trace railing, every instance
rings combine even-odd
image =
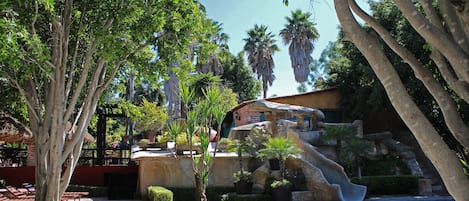
[[[91,166],[98,165],[128,165],[131,161],[131,149],[113,148],[98,149],[96,148],[84,148],[79,159],[78,164],[81,165],[87,165]],[[27,149],[21,148],[14,148],[0,147],[0,167],[17,167],[26,166],[27,156]],[[104,151],[104,157],[98,160],[98,151]]]
[[[99,149],[95,148],[91,149],[87,148],[82,150],[81,156],[78,163],[81,165],[91,165],[89,166],[99,165],[101,159],[103,165],[127,165],[130,163],[131,151],[130,149],[114,148],[109,148]],[[104,151],[104,158],[100,159],[99,157],[98,159],[98,151]]]
[[[27,150],[23,148],[13,148],[1,147],[0,150],[0,167],[15,167],[26,166],[27,157]]]

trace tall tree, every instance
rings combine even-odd
[[[197,55],[204,58],[198,58],[197,71],[203,73],[207,73],[211,72],[214,75],[219,75],[223,74],[223,67],[221,61],[220,56],[228,51],[228,46],[227,44],[229,37],[226,33],[223,32],[222,23],[208,19],[210,20],[206,20],[211,24],[208,26],[209,32],[208,30],[205,37],[209,39],[209,43],[204,45],[217,46],[215,47],[211,47],[213,50],[208,53],[208,55]]]
[[[273,70],[275,66],[272,56],[275,52],[280,50],[276,44],[275,45],[276,40],[274,39],[275,35],[270,32],[267,32],[268,27],[264,25],[259,25],[255,24],[253,28],[247,31],[248,37],[243,39],[246,43],[245,42],[244,50],[248,55],[248,63],[252,66],[253,72],[257,74],[258,79],[262,80],[263,94],[263,98],[267,98],[267,93],[268,87],[272,85],[273,81],[275,80],[275,76]]]
[[[235,56],[229,53],[222,58],[222,62],[224,70],[223,72],[222,79],[224,84],[238,94],[238,104],[244,101],[256,99],[260,95],[261,91],[261,85],[260,81],[255,78],[252,71],[249,66],[246,65],[244,54],[243,52],[240,52]]]
[[[144,59],[148,63],[153,60],[148,55],[150,45],[154,45],[157,40],[156,35],[164,25],[176,29],[192,30],[196,33],[202,17],[198,8],[198,4],[193,1],[158,0],[150,1],[131,0],[127,1],[81,1],[65,0],[61,1],[43,0],[27,0],[25,1],[3,1],[0,5],[1,14],[0,23],[0,70],[2,77],[6,77],[9,83],[18,90],[27,104],[30,129],[34,133],[36,165],[36,200],[56,201],[60,199],[68,185],[81,152],[84,136],[100,97],[110,84],[120,68],[136,65],[135,61]],[[176,57],[182,54],[190,37],[185,36],[170,50]],[[66,122],[71,122],[73,130],[66,130]],[[154,71],[165,70],[161,68]]]
[[[428,43],[420,48],[430,48],[432,61],[436,64],[445,84],[441,84],[421,62],[409,48],[401,45],[385,27],[358,7],[354,0],[334,0],[336,11],[346,39],[350,40],[362,53],[383,85],[392,105],[412,132],[425,154],[433,163],[440,174],[450,194],[457,200],[469,200],[469,180],[464,173],[463,167],[453,150],[443,141],[435,128],[414,102],[407,91],[384,49],[379,43],[380,38],[386,45],[406,62],[424,86],[423,90],[428,90],[441,111],[447,127],[456,140],[467,150],[469,146],[469,129],[458,112],[454,98],[469,103],[469,71],[467,67],[469,62],[468,33],[467,35],[469,17],[466,11],[469,7],[469,1],[442,1],[434,2],[429,0],[411,1],[392,1],[417,33]],[[368,24],[374,32],[367,31],[357,23],[356,15]],[[445,86],[451,89],[453,93],[446,91]]]
[[[304,13],[299,9],[291,12],[291,17],[286,16],[287,23],[284,28],[280,31],[280,35],[282,38],[285,45],[290,44],[289,49],[289,53],[292,67],[294,71],[295,79],[297,82],[302,83],[308,81],[308,78],[310,70],[310,64],[314,61],[311,55],[314,49],[314,42],[319,38],[319,34],[316,28],[314,23],[309,20],[311,13],[308,12]]]

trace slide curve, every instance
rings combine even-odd
[[[327,201],[339,200],[344,201],[363,201],[366,194],[366,187],[364,186],[351,183],[349,179],[341,166],[318,151],[316,147],[301,139],[299,134],[295,128],[290,127],[287,132],[288,138],[292,139],[303,152],[301,153],[299,158],[295,162],[300,164],[306,177],[308,190],[312,192],[314,197],[316,200]]]

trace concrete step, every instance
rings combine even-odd
[[[293,191],[292,194],[292,201],[315,201],[314,198],[313,193],[310,191]]]

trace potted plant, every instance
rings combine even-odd
[[[296,157],[300,152],[299,148],[295,146],[294,142],[287,138],[283,137],[276,137],[268,139],[264,144],[264,148],[260,149],[257,156],[258,157],[263,160],[276,158],[279,160],[281,177],[280,180],[274,181],[271,185],[274,200],[283,201],[287,200],[291,200],[291,183],[285,179],[285,171],[286,167],[285,162],[290,157]],[[283,194],[281,196],[276,194]]]
[[[147,139],[141,139],[138,144],[139,146],[142,150],[146,150],[149,145],[149,140]]]
[[[251,172],[247,171],[241,169],[241,170],[234,173],[233,174],[235,188],[235,192],[238,194],[250,194],[252,191],[253,182],[252,181]]]
[[[177,137],[184,129],[183,122],[176,120],[175,120],[168,124],[167,125],[167,129],[169,137],[168,143],[168,148],[174,148],[175,146],[175,142]]]
[[[243,139],[239,140],[232,140],[230,144],[228,146],[228,150],[231,152],[237,152],[240,170],[232,176],[234,176],[234,183],[237,195],[238,194],[247,194],[251,193],[252,187],[252,183],[250,175],[251,173],[248,171],[244,170],[243,161],[243,153],[252,153],[253,149],[253,145],[251,140],[245,139]]]
[[[163,133],[165,134],[159,135],[155,138],[157,139],[155,143],[154,142],[155,147],[160,147],[158,148],[164,149],[168,148],[167,143],[169,140],[170,142],[170,137],[168,133]]]
[[[144,134],[145,138],[149,139],[150,142],[155,142],[156,133],[160,132],[168,118],[168,116],[165,110],[154,102],[150,102],[144,99],[142,105],[136,107],[136,110],[132,114],[132,118],[135,123],[135,127],[139,130]]]
[[[218,142],[217,147],[217,151],[225,151],[229,148],[228,147],[232,142],[232,140],[228,138],[221,138]]]
[[[291,182],[285,179],[281,179],[279,180],[275,180],[275,181],[271,183],[271,187],[272,195],[274,201],[291,201],[292,194],[291,191]]]
[[[267,160],[275,158],[279,160],[280,165],[279,163],[281,173],[281,177],[283,178],[285,174],[285,164],[286,160],[290,157],[296,157],[300,152],[300,151],[294,144],[291,140],[284,137],[276,137],[268,139],[268,141],[264,143],[264,148],[260,149],[258,153],[257,157],[263,160]]]
[[[175,144],[176,154],[179,155],[183,155],[184,150],[185,151],[189,151],[190,150],[189,137],[184,131],[177,136],[175,140]],[[192,151],[196,151],[196,155],[199,151],[199,147],[200,139],[198,136],[195,135],[191,137],[192,147]]]

